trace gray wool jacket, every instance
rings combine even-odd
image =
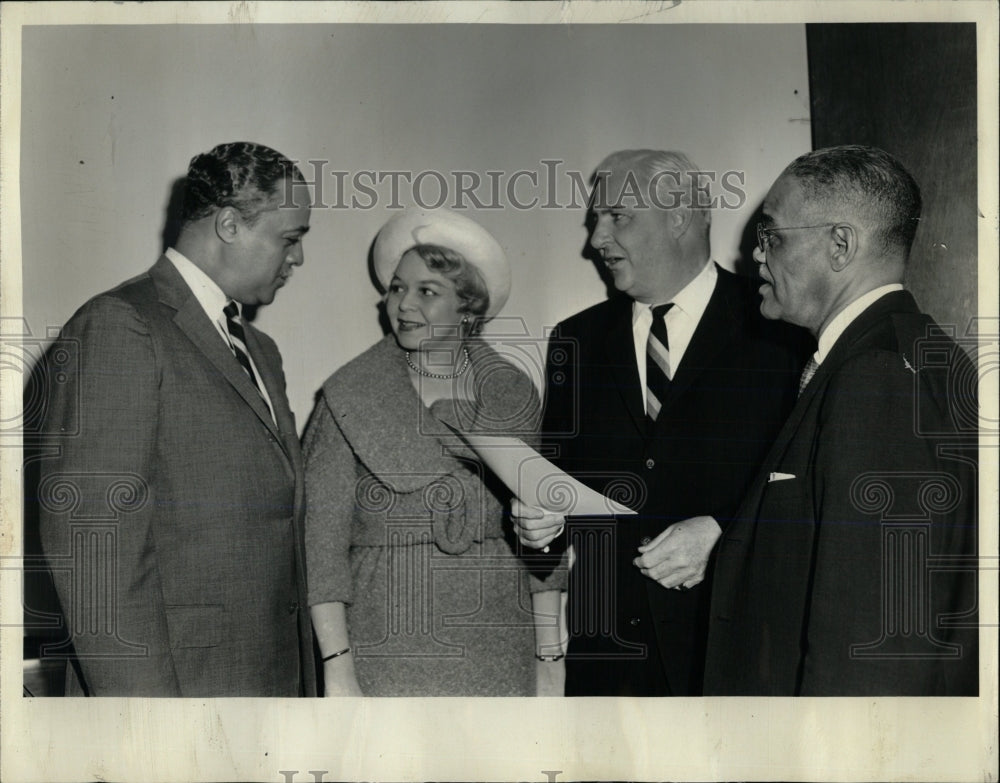
[[[443,554],[471,556],[475,543],[492,537],[515,541],[503,512],[509,493],[444,421],[463,431],[512,435],[535,445],[541,412],[538,393],[528,376],[478,338],[466,342],[475,376],[475,401],[439,401],[427,409],[411,384],[404,355],[390,334],[330,376],[324,385],[304,436],[306,467],[306,550],[310,605],[332,601],[353,602],[350,556],[351,547],[387,546],[391,535],[388,523],[394,520],[422,521],[434,544]],[[559,589],[566,574],[558,570],[544,582],[530,577],[530,590]]]

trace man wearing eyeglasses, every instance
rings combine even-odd
[[[698,169],[683,152],[628,149],[608,156],[597,168],[607,176],[596,183],[589,216],[591,247],[619,294],[558,324],[551,346],[543,434],[560,467],[601,493],[616,495],[615,487],[629,486],[632,497],[622,499],[638,513],[615,520],[573,520],[563,534],[563,517],[514,502],[515,527],[527,547],[572,547],[576,556],[568,592],[569,642],[565,666],[567,696],[692,696],[701,691],[707,621],[710,557],[722,527],[735,512],[770,443],[794,403],[797,378],[804,360],[792,328],[763,320],[753,285],[716,265],[710,255],[710,199],[699,188]],[[560,360],[568,343],[576,349],[572,368]]]
[[[798,402],[774,443],[738,515],[720,538],[713,589],[705,684],[707,695],[973,695],[977,692],[976,571],[976,370],[962,349],[920,310],[902,283],[921,210],[920,188],[900,163],[882,150],[857,145],[816,150],[793,161],[774,184],[765,199],[754,258],[760,267],[763,315],[806,327],[818,340],[818,349],[803,372]]]

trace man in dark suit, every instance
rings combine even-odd
[[[294,696],[315,694],[315,677],[303,562],[303,470],[294,420],[287,401],[280,355],[273,341],[242,318],[242,306],[268,304],[303,260],[301,239],[308,230],[311,197],[299,170],[281,154],[255,143],[222,144],[190,161],[179,239],[150,270],[87,302],[62,329],[61,345],[76,345],[75,360],[59,369],[67,378],[51,392],[43,431],[59,448],[41,464],[38,492],[41,540],[52,569],[69,634],[65,644],[42,653],[70,658],[67,694],[102,696]]]
[[[977,373],[962,349],[920,309],[901,285],[921,210],[920,191],[910,174],[887,153],[871,147],[847,146],[814,151],[795,160],[776,181],[765,199],[755,258],[761,268],[764,316],[806,326],[818,340],[818,349],[803,375],[801,397],[770,451],[738,517],[724,532],[717,557],[705,682],[706,693],[745,695],[964,695],[977,693],[976,554]]]
[[[543,432],[559,466],[593,488],[617,497],[638,512],[637,517],[573,522],[567,536],[559,534],[563,518],[515,502],[513,511],[521,543],[534,548],[571,544],[575,557],[568,596],[569,640],[565,674],[567,695],[697,695],[701,687],[708,593],[704,585],[711,552],[793,402],[795,383],[802,361],[793,334],[761,319],[752,287],[710,260],[708,195],[698,190],[697,168],[683,153],[640,150],[614,153],[597,168],[609,174],[596,182],[590,211],[591,241],[621,296],[593,306],[558,325],[549,352],[549,376]],[[565,353],[576,353],[573,367],[559,366]]]

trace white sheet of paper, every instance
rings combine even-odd
[[[621,503],[594,490],[568,474],[517,437],[476,434],[454,430],[471,447],[486,466],[495,473],[521,501],[566,516],[589,516],[634,515],[638,513]]]

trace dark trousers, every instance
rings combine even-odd
[[[618,549],[623,545],[612,520],[574,520],[567,526],[567,537],[578,557],[569,577],[567,616],[570,639],[566,662],[566,696],[672,696],[662,662],[646,592],[645,579]]]

